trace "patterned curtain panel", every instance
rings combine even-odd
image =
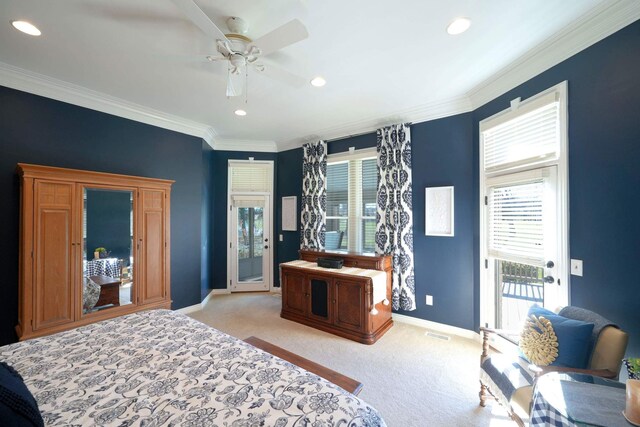
[[[306,249],[324,249],[325,245],[326,191],[327,156],[327,149],[325,141],[319,141],[316,143],[308,143],[303,146],[304,153],[303,166],[303,186],[301,220],[301,248]]]
[[[413,247],[411,141],[409,124],[399,124],[377,130],[377,153],[378,175],[377,203],[376,254],[392,255],[393,274],[392,293],[392,305],[394,310],[416,310]]]

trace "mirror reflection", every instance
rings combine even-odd
[[[83,194],[83,310],[84,314],[95,312],[132,303],[133,297],[133,191],[85,188]]]

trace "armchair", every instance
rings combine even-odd
[[[498,335],[514,344],[518,344],[504,331],[488,328],[481,328],[483,339],[483,351],[481,357],[480,384],[480,406],[484,406],[489,395],[494,398],[505,407],[512,419],[520,426],[525,426],[523,419],[529,419],[534,385],[537,377],[551,371],[564,372],[579,372],[607,378],[617,379],[625,352],[628,340],[628,335],[602,316],[585,309],[570,306],[564,308],[557,313],[562,317],[595,324],[589,345],[589,361],[587,369],[568,368],[556,366],[538,367],[530,364],[525,360],[517,356],[495,353],[489,354],[489,340],[492,334]]]

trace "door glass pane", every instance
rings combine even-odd
[[[237,234],[238,280],[241,282],[259,282],[263,280],[263,257],[264,235],[263,225],[264,207],[237,207]]]
[[[495,260],[497,307],[496,313],[497,317],[497,327],[510,330],[521,330],[529,309],[534,304],[542,306],[544,302],[544,268],[502,260]]]
[[[83,313],[86,314],[129,304],[133,301],[133,191],[89,188],[83,190]]]

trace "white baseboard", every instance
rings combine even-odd
[[[215,295],[230,294],[231,292],[227,289],[212,289],[209,293],[203,300],[201,303],[175,310],[175,311],[179,313],[186,314],[196,312],[204,309],[206,305],[211,299]]]
[[[394,313],[392,313],[392,319],[395,321],[412,325],[435,331],[446,334],[458,336],[480,342],[481,338],[479,334],[471,330],[466,329],[427,320],[405,315]]]
[[[194,305],[182,308],[175,310],[176,312],[184,314],[187,314],[199,311],[202,309],[202,305],[200,304],[196,304]]]
[[[271,287],[270,292],[275,293],[281,294],[282,292],[282,291],[281,287]]]

